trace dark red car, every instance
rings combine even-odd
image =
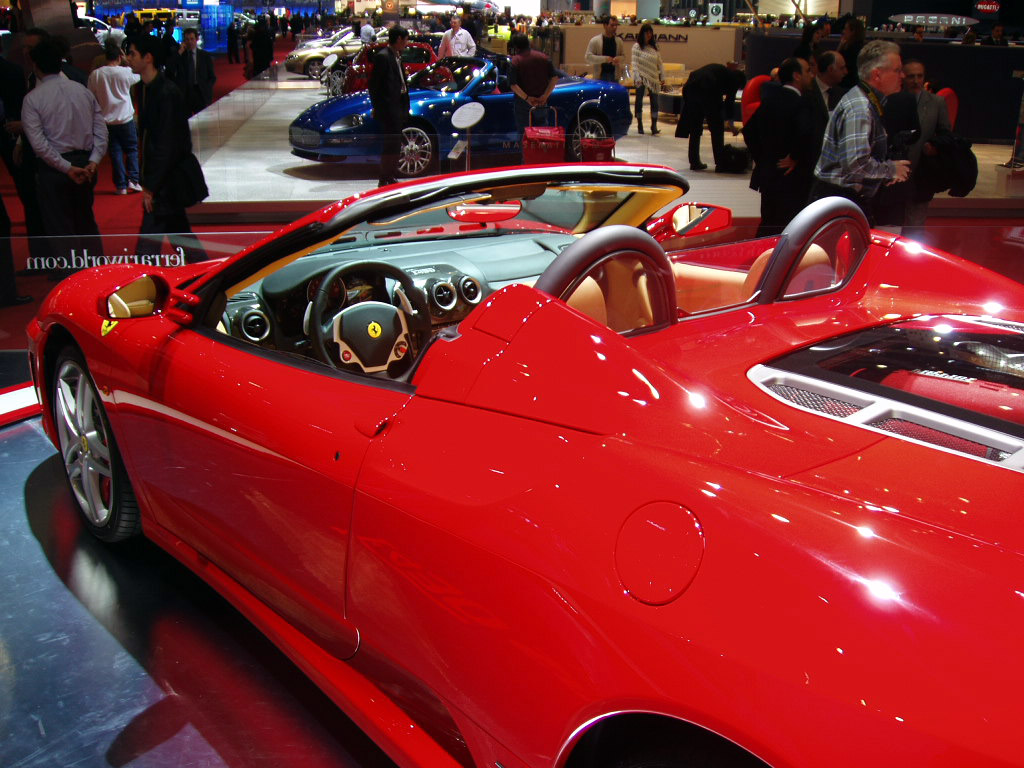
[[[368,86],[369,78],[373,68],[373,56],[387,43],[376,43],[368,46],[364,46],[356,56],[351,66],[346,70],[341,91],[342,95],[365,90]],[[409,42],[402,52],[402,60],[406,75],[409,76],[424,69],[438,60],[434,50],[429,44],[421,42]]]

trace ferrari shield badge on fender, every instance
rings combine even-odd
[[[118,320],[103,320],[101,327],[101,336],[105,337],[107,335],[118,325]]]
[[[382,332],[382,328],[378,323],[374,321],[369,324],[367,328],[368,333],[371,338],[376,339],[380,337]]]

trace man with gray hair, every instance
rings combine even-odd
[[[858,85],[845,94],[829,118],[810,196],[811,201],[833,195],[849,198],[862,209],[870,223],[874,223],[873,203],[880,186],[906,181],[909,176],[909,160],[888,160],[888,140],[882,121],[884,110],[882,102],[885,97],[901,90],[903,74],[899,45],[888,41],[872,41],[864,46],[857,59]]]

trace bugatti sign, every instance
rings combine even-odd
[[[981,0],[975,4],[976,10],[980,13],[992,14],[1000,12],[1000,3],[995,0]]]
[[[932,27],[969,26],[979,23],[978,19],[966,16],[944,13],[901,13],[889,17],[889,21],[907,26],[928,26]]]

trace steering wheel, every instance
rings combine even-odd
[[[430,316],[425,297],[407,273],[391,264],[375,261],[361,261],[338,266],[325,275],[312,302],[309,327],[315,350],[320,359],[339,369],[339,364],[328,348],[328,341],[338,345],[338,357],[342,363],[355,365],[365,373],[386,371],[391,363],[408,358],[423,348],[430,335]],[[404,306],[400,308],[390,303],[373,300],[359,302],[343,309],[325,321],[322,317],[328,308],[330,286],[336,281],[357,272],[395,280],[401,287],[400,299]]]
[[[666,253],[653,237],[639,229],[624,225],[611,225],[593,230],[564,249],[539,277],[534,287],[564,301],[568,299],[588,275],[603,263],[622,258],[634,258],[640,261],[647,276],[647,290],[650,298],[653,326],[660,327],[674,323],[677,319],[677,307],[674,272]]]

